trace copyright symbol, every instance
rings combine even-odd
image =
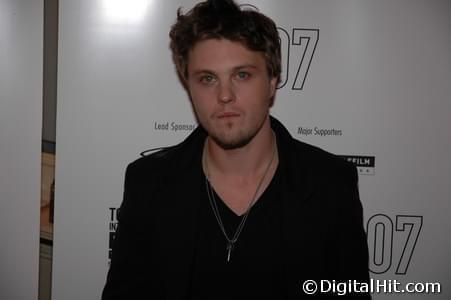
[[[304,293],[308,295],[311,295],[316,293],[318,286],[317,288],[317,283],[313,280],[306,280],[308,281],[304,281],[302,288]]]

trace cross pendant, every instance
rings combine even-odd
[[[227,245],[227,262],[231,261],[230,260],[231,252],[233,249],[233,242],[228,242]]]

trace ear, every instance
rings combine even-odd
[[[179,81],[182,85],[185,90],[189,93],[189,91],[188,78],[183,74],[179,72],[177,72],[178,77]]]
[[[270,100],[269,107],[272,107],[274,105],[275,95],[277,87],[278,79],[277,77],[273,77],[271,78],[270,79],[270,87],[269,85],[270,93]]]
[[[270,80],[270,91],[271,97],[272,99],[275,95],[276,90],[277,86],[278,78],[276,77],[272,77]]]

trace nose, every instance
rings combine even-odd
[[[235,100],[235,93],[232,84],[229,82],[221,82],[218,86],[218,101],[221,103],[225,104],[231,102]]]

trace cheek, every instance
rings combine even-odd
[[[266,106],[270,104],[271,100],[271,96],[272,94],[270,90],[267,85],[262,85],[258,87],[250,89],[245,89],[241,90],[241,94],[240,94],[242,99],[247,99],[247,101],[241,101],[245,103],[243,104],[255,107],[258,109],[265,109]]]
[[[198,103],[206,102],[209,100],[207,99],[212,99],[213,94],[211,89],[203,87],[196,86],[196,84],[195,84],[188,86],[189,90],[189,91],[192,101],[194,101]]]
[[[205,97],[204,97],[202,92],[195,88],[191,88],[190,86],[189,91],[191,101],[196,108],[198,107]]]
[[[212,109],[212,101],[205,95],[201,93],[194,93],[192,94],[191,95],[191,101],[194,109],[198,117],[202,118],[206,117]]]

